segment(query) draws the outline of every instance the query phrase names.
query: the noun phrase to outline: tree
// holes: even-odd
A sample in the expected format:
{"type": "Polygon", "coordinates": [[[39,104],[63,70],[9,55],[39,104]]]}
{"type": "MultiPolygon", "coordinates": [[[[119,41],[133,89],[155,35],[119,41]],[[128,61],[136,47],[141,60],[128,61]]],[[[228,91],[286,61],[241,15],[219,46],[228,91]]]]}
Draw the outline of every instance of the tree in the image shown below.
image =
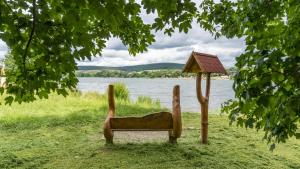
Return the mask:
{"type": "MultiPolygon", "coordinates": [[[[75,71],[77,69],[76,60],[91,59],[92,56],[101,55],[101,51],[105,47],[105,43],[110,37],[119,37],[127,47],[130,54],[135,55],[136,53],[146,51],[147,47],[154,41],[154,36],[150,30],[165,30],[166,33],[171,34],[175,28],[186,32],[190,27],[193,17],[196,12],[195,3],[185,0],[184,2],[178,1],[161,1],[143,0],[141,5],[132,0],[127,1],[123,0],[84,0],[80,1],[74,0],[63,1],[59,0],[51,0],[47,1],[39,0],[24,0],[20,1],[8,0],[0,0],[0,39],[6,42],[10,50],[9,55],[14,62],[13,69],[7,69],[7,88],[6,93],[10,95],[4,100],[9,104],[15,101],[20,102],[29,102],[35,100],[37,96],[41,98],[47,98],[49,93],[55,91],[59,94],[67,95],[67,90],[75,88],[77,83],[75,71]],[[141,18],[141,9],[142,5],[149,15],[149,13],[157,13],[158,15],[154,24],[145,24],[141,18]],[[170,28],[164,28],[170,23],[170,28]]],[[[0,93],[4,92],[4,88],[0,88],[0,93]]]]}
{"type": "MultiPolygon", "coordinates": [[[[236,65],[238,72],[235,76],[234,88],[237,100],[229,102],[223,107],[223,112],[228,112],[231,121],[237,120],[238,125],[262,129],[266,132],[265,139],[280,142],[290,137],[295,136],[300,117],[300,92],[299,88],[300,82],[300,28],[300,5],[298,0],[239,0],[235,1],[223,0],[217,3],[212,0],[203,0],[198,9],[195,3],[188,0],[141,0],[140,4],[132,0],[84,0],[80,1],[74,0],[63,1],[57,0],[26,0],[20,1],[0,0],[0,39],[6,42],[10,50],[9,55],[13,61],[13,69],[7,69],[7,91],[6,103],[19,102],[27,102],[35,100],[37,96],[41,98],[47,98],[49,93],[55,91],[59,94],[66,95],[68,89],[75,88],[77,81],[74,71],[77,69],[76,60],[89,59],[93,56],[100,55],[106,41],[112,37],[119,37],[132,55],[145,51],[150,44],[154,42],[153,30],[157,31],[161,30],[171,36],[175,29],[187,33],[195,19],[203,29],[211,32],[216,38],[221,36],[245,38],[247,48],[243,54],[237,57],[236,65]],[[153,13],[156,17],[152,24],[144,23],[140,16],[142,7],[148,14],[153,13]]],[[[0,93],[4,93],[4,89],[0,88],[0,93]]]]}
{"type": "MultiPolygon", "coordinates": [[[[215,3],[211,0],[206,0],[201,5],[203,12],[199,14],[199,18],[203,23],[208,25],[208,30],[217,36],[223,35],[228,38],[237,37],[244,37],[247,46],[244,53],[236,58],[236,65],[238,72],[234,78],[234,89],[237,100],[233,100],[226,103],[222,110],[228,113],[231,121],[237,121],[237,125],[253,128],[265,130],[265,138],[270,142],[285,142],[289,137],[298,136],[297,131],[297,127],[300,121],[300,20],[300,0],[250,0],[233,2],[227,0],[223,0],[219,3],[215,3]]],[[[275,148],[275,144],[272,144],[271,149],[275,148]]]]}

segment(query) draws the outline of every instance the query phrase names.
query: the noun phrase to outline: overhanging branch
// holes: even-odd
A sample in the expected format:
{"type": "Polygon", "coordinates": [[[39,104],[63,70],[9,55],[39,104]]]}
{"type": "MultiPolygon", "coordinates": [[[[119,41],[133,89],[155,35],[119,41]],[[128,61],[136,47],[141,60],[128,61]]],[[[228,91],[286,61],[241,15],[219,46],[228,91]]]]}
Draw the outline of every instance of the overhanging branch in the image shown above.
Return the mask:
{"type": "Polygon", "coordinates": [[[14,17],[14,19],[17,19],[18,17],[10,6],[6,1],[7,0],[4,0],[4,4],[5,4],[9,11],[11,11],[11,12],[14,17]]]}
{"type": "Polygon", "coordinates": [[[26,45],[25,51],[23,57],[23,70],[26,75],[26,59],[29,47],[32,41],[34,35],[36,24],[37,17],[36,16],[36,0],[33,0],[32,13],[32,18],[33,18],[31,30],[29,38],[26,45]]]}

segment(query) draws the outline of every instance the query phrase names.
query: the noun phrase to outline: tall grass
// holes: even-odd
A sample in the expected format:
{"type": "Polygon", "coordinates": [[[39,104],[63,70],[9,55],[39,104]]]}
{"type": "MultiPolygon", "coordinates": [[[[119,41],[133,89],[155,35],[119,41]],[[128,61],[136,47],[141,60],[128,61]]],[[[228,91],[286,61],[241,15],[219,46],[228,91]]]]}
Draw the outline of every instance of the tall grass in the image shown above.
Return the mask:
{"type": "Polygon", "coordinates": [[[138,96],[137,101],[135,101],[139,104],[143,104],[154,105],[160,106],[160,100],[159,99],[153,100],[151,97],[147,96],[138,96]]]}
{"type": "MultiPolygon", "coordinates": [[[[13,129],[34,129],[42,127],[51,127],[68,125],[73,124],[83,125],[89,123],[93,123],[106,118],[108,109],[108,101],[106,93],[103,95],[96,92],[88,92],[84,93],[76,92],[72,92],[66,97],[54,94],[51,94],[48,99],[37,100],[31,103],[21,103],[23,104],[14,103],[10,106],[5,104],[0,105],[0,128],[13,129]]],[[[161,109],[160,104],[150,101],[144,102],[133,102],[129,101],[129,97],[128,90],[124,84],[117,84],[115,88],[116,98],[116,112],[117,116],[140,115],[144,115],[148,113],[160,111],[161,109]]],[[[4,99],[4,98],[0,96],[0,101],[4,99]]]]}
{"type": "Polygon", "coordinates": [[[125,84],[123,83],[115,83],[113,84],[114,86],[114,94],[116,98],[121,100],[128,101],[130,100],[130,96],[129,91],[125,84]]]}

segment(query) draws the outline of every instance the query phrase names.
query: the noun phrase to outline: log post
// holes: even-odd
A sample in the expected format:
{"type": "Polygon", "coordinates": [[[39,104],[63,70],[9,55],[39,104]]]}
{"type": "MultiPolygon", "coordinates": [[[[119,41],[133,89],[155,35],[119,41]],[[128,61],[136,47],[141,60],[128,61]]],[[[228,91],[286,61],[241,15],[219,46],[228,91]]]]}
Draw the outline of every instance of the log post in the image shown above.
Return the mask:
{"type": "Polygon", "coordinates": [[[210,73],[207,73],[206,84],[206,90],[205,97],[203,96],[202,91],[202,87],[201,83],[202,73],[198,73],[197,75],[196,84],[196,88],[197,96],[198,100],[201,105],[201,143],[203,144],[207,144],[208,132],[208,105],[209,101],[210,85],[210,73]]]}
{"type": "Polygon", "coordinates": [[[111,130],[110,119],[110,118],[115,116],[115,108],[114,91],[114,87],[113,85],[109,85],[108,90],[108,102],[109,106],[108,115],[104,123],[104,125],[103,129],[104,135],[106,139],[106,143],[112,144],[113,142],[113,131],[111,130]]]}
{"type": "Polygon", "coordinates": [[[178,138],[181,136],[182,128],[181,116],[180,99],[180,89],[179,85],[175,85],[173,89],[173,99],[172,104],[173,106],[172,111],[173,129],[172,131],[169,131],[169,142],[172,143],[176,143],[178,138]]]}
{"type": "Polygon", "coordinates": [[[115,107],[114,92],[114,87],[113,85],[109,85],[108,91],[108,95],[109,111],[109,115],[110,117],[114,117],[115,115],[115,107]]]}

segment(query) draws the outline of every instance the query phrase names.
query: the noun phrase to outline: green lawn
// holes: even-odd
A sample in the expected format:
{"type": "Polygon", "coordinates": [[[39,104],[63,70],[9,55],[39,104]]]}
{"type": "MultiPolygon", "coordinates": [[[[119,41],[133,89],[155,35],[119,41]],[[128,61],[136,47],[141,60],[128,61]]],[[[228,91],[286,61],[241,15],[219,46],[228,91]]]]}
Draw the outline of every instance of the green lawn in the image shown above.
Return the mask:
{"type": "MultiPolygon", "coordinates": [[[[78,168],[82,169],[91,168],[203,168],[300,168],[300,140],[292,139],[284,144],[277,145],[273,152],[269,151],[269,147],[262,139],[263,133],[250,129],[239,128],[229,125],[226,116],[213,115],[209,116],[209,145],[199,145],[199,131],[200,121],[199,114],[183,113],[183,134],[176,145],[167,144],[167,140],[151,140],[143,142],[131,142],[129,138],[125,138],[114,145],[107,146],[103,138],[102,127],[106,114],[107,106],[106,97],[91,93],[84,95],[74,94],[66,98],[54,95],[48,100],[40,100],[34,103],[8,106],[0,105],[0,168],[78,168]]],[[[117,112],[119,116],[144,114],[161,110],[159,104],[139,103],[129,103],[122,101],[117,101],[117,112]]]]}

